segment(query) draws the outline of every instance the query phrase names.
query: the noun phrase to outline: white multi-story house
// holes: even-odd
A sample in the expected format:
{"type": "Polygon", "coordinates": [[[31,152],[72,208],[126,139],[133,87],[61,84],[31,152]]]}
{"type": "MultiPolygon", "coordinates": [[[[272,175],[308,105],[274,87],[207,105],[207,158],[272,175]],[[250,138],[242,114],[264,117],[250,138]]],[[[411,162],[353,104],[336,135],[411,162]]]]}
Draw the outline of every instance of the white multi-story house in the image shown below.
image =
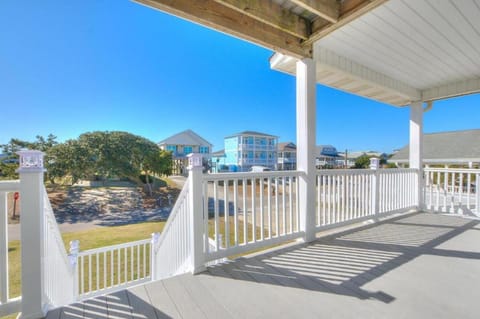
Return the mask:
{"type": "Polygon", "coordinates": [[[225,147],[224,156],[225,154],[225,165],[227,165],[231,171],[246,171],[250,170],[252,166],[263,166],[272,169],[277,169],[277,147],[278,137],[272,135],[251,131],[244,131],[233,135],[225,137],[224,141],[225,147]]]}
{"type": "Polygon", "coordinates": [[[282,143],[278,143],[278,154],[277,156],[278,170],[295,170],[296,168],[296,152],[297,148],[295,144],[292,142],[284,142],[282,143]]]}
{"type": "Polygon", "coordinates": [[[212,148],[212,144],[193,131],[189,129],[171,136],[159,142],[158,143],[160,149],[172,152],[173,163],[172,174],[185,174],[188,160],[187,159],[187,155],[191,153],[199,153],[203,154],[204,158],[209,159],[212,148]]]}

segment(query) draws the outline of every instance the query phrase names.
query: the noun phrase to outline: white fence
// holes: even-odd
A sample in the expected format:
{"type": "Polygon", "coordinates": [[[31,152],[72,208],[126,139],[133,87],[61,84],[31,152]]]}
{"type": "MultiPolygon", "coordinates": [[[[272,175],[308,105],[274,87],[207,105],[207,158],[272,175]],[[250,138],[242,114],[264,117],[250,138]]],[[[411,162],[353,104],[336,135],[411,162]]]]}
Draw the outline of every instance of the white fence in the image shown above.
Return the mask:
{"type": "Polygon", "coordinates": [[[298,178],[299,174],[297,171],[277,171],[277,172],[243,173],[209,174],[203,176],[203,195],[204,211],[208,218],[204,218],[204,233],[215,241],[215,245],[209,245],[205,243],[204,247],[208,247],[206,261],[210,261],[273,244],[297,238],[301,236],[299,221],[299,202],[298,198],[299,190],[298,178]]]}
{"type": "Polygon", "coordinates": [[[424,198],[426,209],[441,212],[470,214],[474,214],[480,216],[479,206],[480,202],[480,169],[427,168],[425,168],[425,179],[424,198]]]}
{"type": "Polygon", "coordinates": [[[79,300],[83,299],[136,285],[151,280],[151,239],[143,240],[93,249],[79,252],[76,258],[76,277],[75,282],[78,288],[76,290],[79,300]]]}
{"type": "Polygon", "coordinates": [[[75,287],[75,278],[73,266],[68,256],[57,224],[53,212],[46,190],[44,188],[44,211],[45,215],[44,222],[44,230],[43,247],[44,255],[43,259],[44,265],[44,289],[45,297],[49,307],[53,308],[74,302],[76,294],[75,287]]]}
{"type": "Polygon", "coordinates": [[[418,170],[414,169],[381,169],[377,171],[379,180],[378,189],[379,193],[377,198],[378,204],[378,213],[381,214],[408,210],[418,206],[418,192],[416,191],[418,188],[418,170]]]}
{"type": "Polygon", "coordinates": [[[152,256],[152,276],[154,280],[165,278],[190,271],[190,260],[192,251],[191,242],[190,219],[189,180],[187,180],[172,210],[161,235],[154,235],[153,251],[152,256]]]}
{"type": "Polygon", "coordinates": [[[0,317],[20,311],[21,303],[21,297],[17,296],[12,298],[9,289],[9,270],[8,247],[8,194],[19,190],[19,180],[13,181],[0,181],[0,317]]]}
{"type": "MultiPolygon", "coordinates": [[[[156,280],[191,271],[197,272],[205,265],[226,257],[308,236],[316,231],[421,207],[418,170],[412,169],[340,170],[318,170],[315,181],[316,197],[307,199],[315,202],[314,216],[310,212],[300,211],[300,198],[309,194],[299,185],[305,178],[304,173],[297,171],[284,171],[248,173],[202,174],[200,166],[194,166],[173,208],[161,235],[156,233],[149,239],[80,252],[74,244],[71,256],[67,254],[45,190],[36,188],[43,191],[44,213],[43,223],[30,223],[39,226],[41,258],[43,273],[33,277],[42,279],[43,293],[30,296],[29,300],[41,297],[42,305],[50,308],[67,304],[76,300],[110,292],[152,280],[156,280]],[[308,222],[315,217],[315,228],[309,226],[308,222]]],[[[425,175],[424,202],[427,208],[439,211],[478,213],[480,180],[480,170],[427,169],[425,175]]],[[[7,192],[19,190],[19,181],[0,182],[0,311],[0,315],[20,311],[20,299],[11,299],[8,290],[7,192]]],[[[38,176],[33,185],[42,185],[43,170],[34,170],[38,176]]],[[[30,271],[35,271],[36,267],[30,267],[30,271]]],[[[29,188],[21,188],[27,193],[29,188]]],[[[33,248],[35,242],[29,242],[33,248]]]]}
{"type": "Polygon", "coordinates": [[[316,226],[318,230],[374,217],[383,214],[408,210],[417,206],[418,199],[415,194],[417,170],[411,169],[386,169],[374,170],[370,169],[354,170],[317,170],[316,226]]]}

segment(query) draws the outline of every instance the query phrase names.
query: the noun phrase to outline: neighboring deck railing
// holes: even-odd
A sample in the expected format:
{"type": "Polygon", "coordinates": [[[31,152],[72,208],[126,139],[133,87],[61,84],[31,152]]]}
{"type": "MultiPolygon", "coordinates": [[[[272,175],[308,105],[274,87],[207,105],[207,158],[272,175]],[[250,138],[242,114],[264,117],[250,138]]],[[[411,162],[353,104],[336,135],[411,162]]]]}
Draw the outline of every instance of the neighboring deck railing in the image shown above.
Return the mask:
{"type": "Polygon", "coordinates": [[[318,230],[333,227],[340,225],[380,216],[382,214],[404,211],[414,208],[417,204],[418,200],[415,194],[417,170],[413,169],[350,169],[346,170],[317,170],[316,226],[318,230]]]}
{"type": "Polygon", "coordinates": [[[462,169],[440,168],[424,168],[425,176],[424,198],[426,209],[435,211],[453,213],[468,213],[480,216],[479,206],[480,204],[480,169],[462,169]]]}
{"type": "Polygon", "coordinates": [[[151,239],[146,239],[132,242],[93,249],[79,252],[76,258],[76,293],[79,300],[140,284],[151,280],[151,239]]]}
{"type": "Polygon", "coordinates": [[[299,223],[300,218],[298,194],[299,194],[298,171],[278,171],[274,172],[248,173],[232,173],[208,174],[203,176],[203,191],[204,215],[209,217],[205,219],[204,230],[206,235],[214,240],[215,245],[203,245],[210,248],[206,251],[206,261],[210,261],[273,244],[298,238],[302,236],[299,223]]]}
{"type": "Polygon", "coordinates": [[[18,180],[12,181],[0,181],[0,317],[20,311],[21,305],[21,297],[17,296],[13,297],[10,295],[9,282],[9,270],[8,247],[8,194],[19,190],[20,185],[18,180]]]}

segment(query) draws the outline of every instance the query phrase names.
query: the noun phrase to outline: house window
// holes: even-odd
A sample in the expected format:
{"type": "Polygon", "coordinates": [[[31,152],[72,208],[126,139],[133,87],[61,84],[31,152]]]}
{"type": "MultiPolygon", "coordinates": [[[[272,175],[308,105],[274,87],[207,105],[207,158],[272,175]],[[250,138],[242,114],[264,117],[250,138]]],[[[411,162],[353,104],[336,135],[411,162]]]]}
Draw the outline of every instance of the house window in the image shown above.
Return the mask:
{"type": "Polygon", "coordinates": [[[200,146],[199,148],[199,152],[203,154],[208,154],[209,152],[209,147],[207,146],[200,146]]]}
{"type": "Polygon", "coordinates": [[[193,152],[193,147],[191,146],[184,146],[184,154],[189,154],[193,152]]]}
{"type": "Polygon", "coordinates": [[[253,144],[253,137],[249,136],[250,137],[244,137],[244,143],[247,144],[253,144]]]}
{"type": "Polygon", "coordinates": [[[167,152],[168,151],[176,152],[177,150],[177,146],[175,145],[167,145],[166,148],[167,152]]]}

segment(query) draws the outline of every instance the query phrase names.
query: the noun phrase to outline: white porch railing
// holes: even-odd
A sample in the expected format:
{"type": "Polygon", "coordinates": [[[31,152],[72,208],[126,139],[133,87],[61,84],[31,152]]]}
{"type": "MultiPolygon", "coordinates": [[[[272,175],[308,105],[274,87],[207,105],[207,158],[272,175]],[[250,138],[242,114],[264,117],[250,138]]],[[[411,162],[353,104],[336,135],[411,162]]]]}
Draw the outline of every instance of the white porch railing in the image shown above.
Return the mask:
{"type": "MultiPolygon", "coordinates": [[[[36,166],[29,172],[25,166],[19,182],[0,182],[0,225],[4,231],[0,237],[0,310],[2,315],[20,310],[20,299],[9,299],[8,286],[8,265],[6,192],[20,189],[35,198],[21,203],[29,207],[30,218],[41,216],[41,222],[27,224],[29,229],[33,229],[37,235],[21,237],[33,247],[39,242],[31,238],[39,238],[41,244],[37,250],[41,252],[32,262],[38,261],[38,267],[23,265],[31,271],[26,278],[41,278],[41,284],[30,285],[35,288],[42,287],[41,293],[32,294],[30,289],[24,290],[21,310],[29,309],[32,318],[41,318],[42,312],[35,311],[40,303],[42,311],[89,297],[110,292],[147,281],[160,279],[188,272],[198,272],[205,266],[226,257],[307,236],[315,231],[380,217],[391,213],[402,212],[421,207],[423,203],[430,209],[459,212],[475,212],[479,204],[480,170],[425,169],[424,202],[418,192],[420,180],[416,169],[322,170],[316,172],[316,198],[313,212],[300,211],[300,199],[307,194],[302,186],[306,178],[305,173],[297,171],[284,171],[249,173],[201,174],[201,157],[192,157],[190,175],[178,198],[161,235],[156,233],[149,239],[80,252],[74,244],[72,254],[68,256],[43,185],[43,168],[36,166]],[[315,214],[315,228],[310,229],[307,221],[312,220],[315,214]]],[[[29,258],[23,251],[22,258],[29,258]]]]}
{"type": "Polygon", "coordinates": [[[379,193],[377,198],[378,204],[378,214],[384,214],[393,212],[406,211],[418,207],[418,196],[416,190],[418,188],[417,181],[418,169],[382,169],[376,170],[379,179],[378,190],[379,193]]]}
{"type": "Polygon", "coordinates": [[[418,200],[415,195],[417,170],[413,169],[367,169],[355,170],[350,169],[346,170],[321,170],[317,172],[316,226],[318,230],[332,227],[336,227],[340,224],[355,222],[384,214],[409,210],[417,206],[418,200]]]}
{"type": "Polygon", "coordinates": [[[18,191],[20,187],[18,179],[13,181],[0,181],[0,317],[13,313],[19,312],[21,307],[21,297],[11,297],[9,289],[9,270],[8,247],[8,193],[18,191]]]}
{"type": "Polygon", "coordinates": [[[204,246],[209,248],[206,252],[206,261],[210,261],[273,244],[290,240],[301,237],[299,222],[300,218],[298,204],[299,187],[298,183],[299,171],[278,171],[277,172],[245,173],[208,174],[203,176],[203,194],[204,214],[209,216],[204,221],[204,233],[215,241],[215,245],[210,245],[206,242],[204,246]]]}
{"type": "Polygon", "coordinates": [[[480,204],[480,169],[462,169],[440,168],[424,168],[425,178],[424,197],[426,209],[442,212],[457,213],[468,213],[480,216],[479,206],[480,204]]]}
{"type": "Polygon", "coordinates": [[[190,261],[192,250],[191,243],[190,220],[189,180],[187,180],[172,210],[161,235],[157,234],[153,234],[152,255],[152,279],[156,280],[172,276],[190,271],[190,261]]]}
{"type": "Polygon", "coordinates": [[[44,222],[44,231],[43,246],[44,256],[43,260],[44,266],[44,287],[45,299],[48,304],[47,308],[54,308],[74,302],[76,297],[74,268],[69,258],[57,224],[53,212],[46,190],[44,188],[44,211],[45,215],[44,222]]]}
{"type": "Polygon", "coordinates": [[[87,298],[143,283],[151,280],[151,270],[150,266],[151,254],[151,239],[143,240],[93,249],[79,252],[76,257],[76,280],[75,278],[77,299],[81,300],[87,298]]]}

